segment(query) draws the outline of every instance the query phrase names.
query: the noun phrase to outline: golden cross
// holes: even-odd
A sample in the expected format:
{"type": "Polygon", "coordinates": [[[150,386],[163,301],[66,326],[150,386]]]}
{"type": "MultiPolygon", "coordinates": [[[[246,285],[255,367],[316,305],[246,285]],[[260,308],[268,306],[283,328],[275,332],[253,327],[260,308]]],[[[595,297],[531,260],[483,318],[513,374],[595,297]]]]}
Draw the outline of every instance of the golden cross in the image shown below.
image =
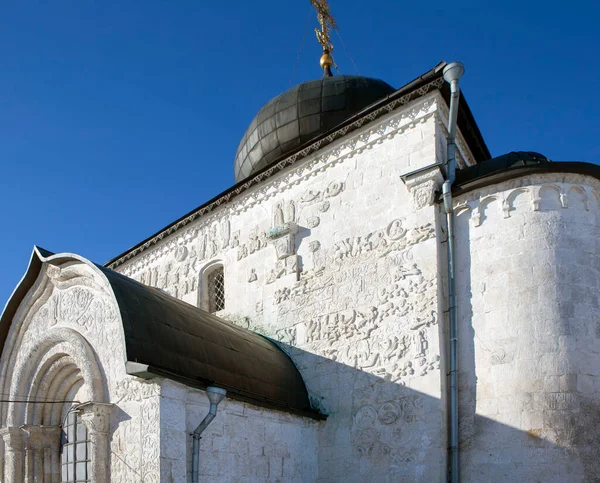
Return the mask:
{"type": "Polygon", "coordinates": [[[334,49],[330,36],[330,30],[338,28],[335,20],[331,14],[327,0],[310,0],[317,12],[317,18],[321,28],[315,28],[316,37],[325,52],[331,53],[334,49]]]}

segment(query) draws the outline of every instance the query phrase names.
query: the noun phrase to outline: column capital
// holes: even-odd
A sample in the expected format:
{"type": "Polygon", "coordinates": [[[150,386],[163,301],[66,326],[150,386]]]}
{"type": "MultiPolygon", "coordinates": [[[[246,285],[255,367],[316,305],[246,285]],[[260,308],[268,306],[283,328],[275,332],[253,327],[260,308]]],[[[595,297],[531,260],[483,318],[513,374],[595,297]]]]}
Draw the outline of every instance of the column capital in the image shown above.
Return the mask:
{"type": "Polygon", "coordinates": [[[25,446],[25,438],[26,434],[21,427],[6,427],[0,429],[0,435],[3,439],[5,444],[8,451],[23,451],[25,446]]]}
{"type": "Polygon", "coordinates": [[[413,198],[413,202],[417,211],[433,204],[435,200],[435,192],[439,191],[444,179],[439,165],[433,165],[433,166],[418,170],[415,172],[404,175],[402,178],[413,198]]]}
{"type": "Polygon", "coordinates": [[[86,403],[81,405],[77,409],[83,422],[91,433],[95,432],[100,433],[108,433],[110,428],[111,416],[114,405],[109,403],[86,403]]]}
{"type": "Polygon", "coordinates": [[[56,426],[22,425],[21,429],[28,435],[26,443],[27,448],[36,450],[53,447],[59,443],[60,431],[61,431],[60,427],[56,426]]]}

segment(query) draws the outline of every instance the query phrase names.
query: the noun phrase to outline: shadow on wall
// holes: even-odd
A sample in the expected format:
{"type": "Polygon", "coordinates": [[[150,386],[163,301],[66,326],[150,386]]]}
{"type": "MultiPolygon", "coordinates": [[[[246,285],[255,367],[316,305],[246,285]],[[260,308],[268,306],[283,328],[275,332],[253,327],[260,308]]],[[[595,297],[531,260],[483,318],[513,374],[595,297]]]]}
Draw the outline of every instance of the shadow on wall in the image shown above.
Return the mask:
{"type": "MultiPolygon", "coordinates": [[[[440,384],[440,372],[435,370],[422,377],[413,377],[407,373],[406,386],[285,344],[280,344],[293,359],[303,374],[314,404],[329,416],[325,422],[316,422],[243,403],[251,410],[230,420],[226,403],[221,412],[222,421],[236,434],[226,445],[223,439],[227,431],[216,425],[208,429],[201,443],[200,474],[214,481],[230,481],[233,474],[241,481],[313,481],[297,469],[317,461],[318,469],[311,474],[318,474],[318,482],[420,482],[445,481],[446,459],[445,413],[439,398],[434,395],[440,384]],[[311,461],[305,461],[294,449],[297,443],[289,439],[294,426],[307,427],[316,432],[317,447],[311,461]],[[235,426],[254,429],[252,434],[237,433],[235,426]],[[259,474],[253,473],[253,466],[268,467],[268,471],[259,474]],[[218,452],[210,443],[216,437],[219,441],[218,452]],[[432,395],[424,392],[430,387],[432,395]]],[[[471,430],[482,442],[475,456],[469,454],[469,471],[463,471],[462,481],[578,481],[577,467],[565,467],[562,474],[547,465],[556,458],[576,460],[576,455],[538,436],[533,432],[520,430],[485,417],[474,415],[474,404],[466,409],[471,412],[471,430]]],[[[469,438],[463,438],[461,445],[468,447],[469,438]]]]}
{"type": "Polygon", "coordinates": [[[598,196],[577,185],[542,183],[530,187],[514,186],[500,196],[494,186],[468,200],[457,213],[457,234],[459,333],[461,473],[472,481],[484,479],[492,470],[500,481],[513,477],[521,481],[600,481],[600,434],[597,429],[600,422],[599,404],[600,336],[596,327],[599,303],[597,289],[600,283],[600,264],[596,241],[600,237],[598,196]],[[522,439],[516,439],[507,428],[522,428],[522,439]]]}

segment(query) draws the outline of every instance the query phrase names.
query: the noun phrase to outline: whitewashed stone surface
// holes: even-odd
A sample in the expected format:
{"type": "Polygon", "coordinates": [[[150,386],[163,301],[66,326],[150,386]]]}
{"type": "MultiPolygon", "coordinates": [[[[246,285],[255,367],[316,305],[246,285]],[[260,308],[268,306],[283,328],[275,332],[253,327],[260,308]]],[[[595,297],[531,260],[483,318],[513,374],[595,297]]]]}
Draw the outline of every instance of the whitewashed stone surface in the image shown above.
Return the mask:
{"type": "MultiPolygon", "coordinates": [[[[200,481],[284,482],[445,481],[446,435],[444,345],[445,222],[433,195],[441,179],[435,170],[400,178],[444,160],[447,110],[438,94],[430,94],[354,132],[239,195],[231,202],[174,232],[115,270],[148,285],[157,287],[193,305],[206,306],[205,274],[217,263],[224,264],[226,308],[217,315],[276,340],[296,364],[308,388],[313,405],[329,416],[322,422],[227,399],[200,441],[200,481]]],[[[596,430],[600,384],[600,333],[597,329],[599,266],[596,247],[599,209],[598,182],[581,175],[546,175],[517,179],[457,198],[457,219],[461,428],[461,469],[464,481],[591,481],[600,478],[596,430]]],[[[45,268],[15,317],[0,364],[3,394],[72,398],[113,404],[105,434],[107,474],[111,482],[188,482],[191,469],[191,434],[209,409],[204,393],[164,379],[145,381],[125,375],[123,337],[118,308],[106,281],[85,262],[45,268]]],[[[37,454],[17,429],[21,424],[58,426],[68,407],[27,411],[16,405],[1,405],[0,414],[4,481],[57,471],[51,453],[41,466],[28,463],[37,454]]],[[[471,165],[473,157],[459,134],[459,166],[471,165]]]]}
{"type": "MultiPolygon", "coordinates": [[[[442,475],[445,449],[442,411],[438,314],[437,224],[433,205],[423,202],[416,205],[399,176],[435,163],[444,142],[438,96],[431,95],[383,119],[377,126],[354,133],[316,156],[271,178],[204,220],[198,220],[117,269],[143,283],[154,285],[188,302],[203,306],[203,272],[217,261],[224,265],[227,308],[217,315],[275,339],[293,359],[304,378],[315,406],[328,415],[327,422],[317,422],[229,401],[201,443],[201,475],[223,481],[238,477],[245,481],[361,481],[373,477],[382,481],[414,480],[430,481],[442,475]],[[287,223],[296,226],[288,235],[273,239],[268,236],[287,223]]],[[[185,482],[177,457],[187,443],[183,428],[166,427],[162,417],[161,453],[167,462],[162,476],[185,482]]],[[[187,402],[188,432],[192,431],[204,415],[187,402]]],[[[183,402],[168,401],[169,410],[181,415],[183,402]]]]}

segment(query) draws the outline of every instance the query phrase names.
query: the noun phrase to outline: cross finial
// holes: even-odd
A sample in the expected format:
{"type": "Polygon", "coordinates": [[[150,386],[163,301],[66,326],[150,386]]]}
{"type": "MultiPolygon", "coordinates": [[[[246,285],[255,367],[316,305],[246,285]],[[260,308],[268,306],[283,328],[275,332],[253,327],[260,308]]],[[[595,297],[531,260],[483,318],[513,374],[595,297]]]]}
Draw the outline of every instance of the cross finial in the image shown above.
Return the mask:
{"type": "Polygon", "coordinates": [[[317,12],[317,17],[320,27],[315,29],[316,36],[319,43],[323,49],[323,54],[320,60],[320,64],[323,70],[325,76],[332,76],[331,68],[335,63],[331,54],[334,50],[330,35],[331,30],[339,28],[338,27],[335,20],[331,14],[327,0],[311,0],[312,5],[314,6],[317,12]]]}

